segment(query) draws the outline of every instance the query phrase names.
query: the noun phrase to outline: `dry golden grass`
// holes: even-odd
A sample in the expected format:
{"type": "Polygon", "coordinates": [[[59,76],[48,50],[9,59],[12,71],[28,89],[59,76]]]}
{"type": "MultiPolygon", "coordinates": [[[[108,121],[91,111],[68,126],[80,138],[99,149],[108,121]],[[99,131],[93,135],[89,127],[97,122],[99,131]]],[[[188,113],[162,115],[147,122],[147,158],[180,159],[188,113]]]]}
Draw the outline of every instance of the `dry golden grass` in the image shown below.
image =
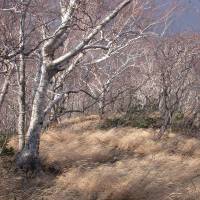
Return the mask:
{"type": "Polygon", "coordinates": [[[115,128],[108,130],[101,130],[96,128],[99,118],[95,116],[91,116],[86,118],[77,118],[63,121],[59,126],[50,130],[42,135],[41,142],[41,155],[45,168],[57,175],[52,175],[46,174],[36,180],[28,180],[29,188],[21,193],[21,197],[18,193],[18,199],[28,199],[59,200],[196,200],[200,199],[200,142],[198,139],[186,137],[179,134],[170,133],[159,141],[155,141],[153,137],[155,130],[147,130],[127,127],[123,128],[115,128]],[[31,186],[35,190],[31,194],[30,190],[31,186]],[[25,192],[30,195],[24,195],[25,192]]]}

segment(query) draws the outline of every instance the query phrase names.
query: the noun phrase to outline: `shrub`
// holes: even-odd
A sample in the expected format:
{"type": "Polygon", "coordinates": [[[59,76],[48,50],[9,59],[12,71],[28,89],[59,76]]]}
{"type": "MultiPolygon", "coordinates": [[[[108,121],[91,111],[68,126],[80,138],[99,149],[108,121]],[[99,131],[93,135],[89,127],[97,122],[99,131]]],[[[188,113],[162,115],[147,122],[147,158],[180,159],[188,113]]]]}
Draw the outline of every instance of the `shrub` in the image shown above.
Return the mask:
{"type": "Polygon", "coordinates": [[[2,134],[1,136],[0,134],[0,156],[4,156],[5,155],[10,156],[14,155],[14,148],[10,147],[8,147],[8,140],[7,136],[2,134]]]}
{"type": "Polygon", "coordinates": [[[122,126],[120,127],[128,126],[140,128],[151,128],[158,127],[158,125],[159,119],[155,117],[150,117],[147,113],[137,112],[132,115],[124,115],[116,117],[110,118],[105,119],[99,126],[100,129],[105,129],[117,127],[122,126]]]}
{"type": "Polygon", "coordinates": [[[180,121],[184,119],[184,114],[181,112],[176,112],[174,115],[174,122],[180,121]]]}
{"type": "Polygon", "coordinates": [[[123,126],[127,123],[127,120],[121,116],[122,117],[107,118],[102,122],[104,123],[100,123],[99,126],[100,129],[107,129],[116,127],[123,126]]]}
{"type": "Polygon", "coordinates": [[[139,116],[139,117],[132,120],[131,122],[131,126],[134,127],[143,128],[147,128],[154,127],[154,125],[156,122],[156,120],[150,117],[146,116],[147,117],[141,116],[139,116]]]}

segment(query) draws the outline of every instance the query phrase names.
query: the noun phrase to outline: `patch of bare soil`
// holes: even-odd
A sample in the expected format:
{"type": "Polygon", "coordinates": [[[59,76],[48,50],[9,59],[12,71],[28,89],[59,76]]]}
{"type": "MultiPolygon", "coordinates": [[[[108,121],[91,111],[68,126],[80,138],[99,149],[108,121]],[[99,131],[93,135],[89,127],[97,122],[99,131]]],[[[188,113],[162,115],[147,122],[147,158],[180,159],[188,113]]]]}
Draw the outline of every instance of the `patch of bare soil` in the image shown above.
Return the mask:
{"type": "MultiPolygon", "coordinates": [[[[39,176],[27,179],[23,174],[17,173],[12,170],[8,171],[9,167],[4,165],[9,162],[2,158],[0,162],[1,167],[0,176],[0,200],[24,199],[59,200],[200,200],[200,140],[184,136],[179,134],[169,133],[159,141],[153,140],[155,131],[150,129],[146,130],[126,127],[127,128],[115,128],[108,130],[100,130],[95,127],[100,120],[94,116],[88,118],[78,118],[64,121],[59,127],[50,130],[42,135],[41,146],[41,156],[45,173],[39,176]]],[[[11,141],[12,146],[15,143],[11,141]]]]}

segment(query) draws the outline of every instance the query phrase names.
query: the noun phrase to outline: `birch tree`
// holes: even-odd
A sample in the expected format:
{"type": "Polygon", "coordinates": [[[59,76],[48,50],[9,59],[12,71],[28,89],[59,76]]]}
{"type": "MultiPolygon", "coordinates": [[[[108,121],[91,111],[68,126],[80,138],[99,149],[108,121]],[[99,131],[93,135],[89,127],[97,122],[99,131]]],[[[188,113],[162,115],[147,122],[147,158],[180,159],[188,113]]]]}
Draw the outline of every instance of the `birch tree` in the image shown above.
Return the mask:
{"type": "MultiPolygon", "coordinates": [[[[26,109],[26,77],[25,66],[26,68],[25,59],[25,44],[29,37],[26,33],[26,26],[27,14],[31,0],[26,1],[22,0],[18,1],[20,2],[12,2],[14,6],[8,7],[3,7],[2,6],[1,11],[7,14],[11,14],[11,21],[15,21],[15,27],[14,32],[9,33],[11,36],[10,40],[14,39],[13,43],[10,41],[10,46],[8,40],[4,45],[4,49],[8,50],[7,54],[3,54],[1,55],[3,63],[8,63],[11,67],[10,73],[9,74],[5,80],[5,82],[3,88],[2,96],[1,100],[6,95],[4,95],[8,89],[9,84],[9,80],[14,71],[16,71],[18,86],[18,111],[19,109],[18,116],[18,128],[19,146],[18,144],[19,150],[22,150],[24,145],[25,137],[25,131],[26,109]],[[18,32],[18,34],[14,34],[14,33],[18,32]]],[[[8,27],[5,23],[5,27],[8,28],[8,27]]],[[[28,55],[30,52],[26,54],[28,55]]]]}
{"type": "MultiPolygon", "coordinates": [[[[93,38],[97,35],[99,31],[109,23],[124,7],[131,3],[131,0],[125,0],[121,3],[107,16],[103,19],[88,33],[82,38],[78,44],[77,44],[71,49],[62,55],[55,58],[55,52],[62,44],[66,39],[69,33],[69,29],[72,22],[73,16],[76,12],[77,7],[80,1],[77,0],[70,0],[67,9],[61,0],[60,4],[64,6],[61,6],[61,24],[57,29],[45,42],[42,47],[42,54],[43,60],[40,77],[39,84],[37,88],[33,103],[32,109],[32,113],[29,127],[26,136],[25,146],[18,156],[17,161],[18,166],[23,167],[30,167],[36,164],[38,159],[39,151],[40,136],[43,125],[44,117],[45,104],[47,91],[50,81],[56,74],[68,67],[74,68],[76,66],[68,64],[78,57],[83,53],[85,47],[87,46],[87,49],[92,49],[94,44],[92,44],[93,38]]],[[[69,68],[66,69],[70,70],[69,68]]]]}

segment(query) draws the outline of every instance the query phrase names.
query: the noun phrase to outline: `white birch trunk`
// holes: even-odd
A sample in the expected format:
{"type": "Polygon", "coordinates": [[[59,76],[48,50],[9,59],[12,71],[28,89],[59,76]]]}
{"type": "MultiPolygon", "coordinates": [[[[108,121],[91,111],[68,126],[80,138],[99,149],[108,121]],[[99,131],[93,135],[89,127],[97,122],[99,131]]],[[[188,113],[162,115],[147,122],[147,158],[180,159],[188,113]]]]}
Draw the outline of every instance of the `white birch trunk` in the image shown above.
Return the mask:
{"type": "MultiPolygon", "coordinates": [[[[20,62],[18,68],[18,105],[19,109],[18,126],[18,147],[20,152],[23,148],[25,143],[25,129],[26,111],[26,86],[25,67],[25,59],[23,51],[25,44],[25,27],[26,13],[26,9],[22,11],[22,14],[20,20],[20,28],[19,33],[20,37],[19,39],[20,49],[22,49],[22,51],[19,56],[20,62]]],[[[24,1],[23,0],[20,2],[24,3],[24,1]]]]}
{"type": "Polygon", "coordinates": [[[19,167],[31,168],[36,167],[37,160],[38,158],[39,150],[40,134],[43,127],[44,118],[45,102],[46,95],[49,82],[50,79],[49,74],[47,70],[45,65],[42,66],[41,78],[35,96],[34,103],[33,101],[32,113],[29,128],[27,132],[26,139],[25,147],[23,149],[19,157],[18,158],[17,163],[19,167]]]}
{"type": "Polygon", "coordinates": [[[25,143],[25,130],[26,106],[26,95],[25,97],[26,89],[25,72],[25,66],[24,57],[21,53],[20,58],[20,63],[18,71],[18,88],[19,86],[18,93],[18,105],[19,109],[18,126],[18,146],[20,152],[23,148],[25,143]]]}
{"type": "Polygon", "coordinates": [[[2,106],[6,95],[8,91],[9,85],[9,77],[6,77],[6,78],[3,85],[2,89],[0,93],[0,110],[2,106]]]}
{"type": "Polygon", "coordinates": [[[11,78],[14,71],[14,67],[13,66],[10,70],[9,74],[8,75],[5,79],[4,84],[3,82],[3,86],[0,93],[0,111],[1,109],[1,108],[5,99],[5,97],[8,92],[10,81],[11,78]]]}

